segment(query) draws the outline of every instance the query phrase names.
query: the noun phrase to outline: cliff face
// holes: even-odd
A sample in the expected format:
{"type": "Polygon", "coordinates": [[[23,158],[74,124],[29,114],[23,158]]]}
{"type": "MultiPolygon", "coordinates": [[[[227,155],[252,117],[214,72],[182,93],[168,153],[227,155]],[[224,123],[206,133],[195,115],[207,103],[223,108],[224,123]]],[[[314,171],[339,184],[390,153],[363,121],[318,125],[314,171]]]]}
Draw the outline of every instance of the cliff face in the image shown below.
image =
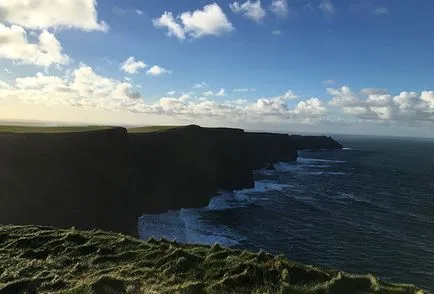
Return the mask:
{"type": "Polygon", "coordinates": [[[129,233],[133,231],[124,228],[133,228],[136,221],[134,217],[129,215],[129,200],[127,196],[127,157],[126,130],[121,128],[87,132],[67,133],[0,133],[0,224],[30,224],[51,225],[59,227],[69,227],[74,226],[85,229],[100,228],[129,233]]]}
{"type": "Polygon", "coordinates": [[[338,142],[333,139],[333,138],[325,136],[308,136],[292,135],[290,136],[289,137],[290,141],[296,148],[298,150],[313,149],[311,150],[330,149],[328,150],[337,149],[342,149],[342,145],[338,142]]]}
{"type": "Polygon", "coordinates": [[[195,126],[169,128],[147,128],[142,131],[130,131],[120,128],[67,133],[0,133],[0,224],[34,224],[55,226],[60,228],[75,226],[82,229],[97,228],[137,235],[137,218],[144,213],[157,213],[184,208],[204,207],[220,190],[232,190],[254,187],[253,170],[278,161],[296,161],[298,149],[323,149],[340,148],[340,144],[328,137],[304,137],[265,133],[246,133],[240,129],[214,128],[203,128],[195,126]]]}
{"type": "Polygon", "coordinates": [[[265,165],[281,161],[288,162],[292,162],[296,160],[298,155],[296,146],[287,134],[258,133],[245,133],[245,139],[248,146],[247,152],[249,156],[250,164],[252,169],[256,169],[263,168],[265,165]]]}
{"type": "Polygon", "coordinates": [[[253,186],[253,176],[247,162],[247,157],[244,151],[243,131],[235,129],[207,129],[194,126],[187,126],[158,132],[142,133],[133,133],[129,135],[129,142],[130,184],[132,197],[139,200],[140,213],[158,213],[173,209],[178,209],[186,207],[201,207],[207,205],[210,198],[216,195],[219,189],[230,190],[253,186]]]}

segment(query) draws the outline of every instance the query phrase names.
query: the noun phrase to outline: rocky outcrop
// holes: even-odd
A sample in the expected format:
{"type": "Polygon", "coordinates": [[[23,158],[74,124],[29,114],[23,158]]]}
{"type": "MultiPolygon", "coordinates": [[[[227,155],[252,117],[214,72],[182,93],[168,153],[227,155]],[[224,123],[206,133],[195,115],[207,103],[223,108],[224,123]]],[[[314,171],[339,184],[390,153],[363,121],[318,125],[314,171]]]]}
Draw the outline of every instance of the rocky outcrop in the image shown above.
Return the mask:
{"type": "Polygon", "coordinates": [[[254,187],[253,170],[280,161],[293,162],[297,157],[297,149],[321,149],[340,148],[339,144],[330,138],[289,136],[285,134],[257,133],[247,133],[240,129],[216,128],[204,128],[193,126],[162,128],[154,127],[128,131],[122,128],[53,133],[42,132],[30,133],[0,133],[0,224],[33,224],[54,226],[63,228],[74,226],[81,229],[97,228],[137,235],[137,218],[144,213],[157,213],[184,208],[204,207],[219,190],[232,190],[254,187]]]}

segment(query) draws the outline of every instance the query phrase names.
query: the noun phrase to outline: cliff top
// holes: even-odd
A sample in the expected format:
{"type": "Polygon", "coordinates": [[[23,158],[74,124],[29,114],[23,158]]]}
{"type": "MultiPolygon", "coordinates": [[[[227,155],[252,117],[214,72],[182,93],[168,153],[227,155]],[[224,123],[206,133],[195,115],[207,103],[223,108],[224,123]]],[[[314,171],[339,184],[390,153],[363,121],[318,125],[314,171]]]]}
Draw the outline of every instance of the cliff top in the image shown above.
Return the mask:
{"type": "Polygon", "coordinates": [[[146,242],[119,234],[100,231],[80,231],[73,229],[64,230],[37,226],[0,226],[0,267],[3,272],[0,276],[0,293],[11,293],[206,293],[369,293],[424,293],[413,286],[392,284],[380,281],[371,275],[352,275],[337,271],[321,269],[296,263],[281,256],[274,256],[263,252],[257,253],[224,248],[217,245],[212,246],[179,244],[165,240],[159,241],[151,239],[146,242]]]}
{"type": "Polygon", "coordinates": [[[117,127],[103,126],[26,126],[4,125],[0,125],[0,133],[70,133],[83,132],[98,131],[105,130],[114,129],[117,127]]]}

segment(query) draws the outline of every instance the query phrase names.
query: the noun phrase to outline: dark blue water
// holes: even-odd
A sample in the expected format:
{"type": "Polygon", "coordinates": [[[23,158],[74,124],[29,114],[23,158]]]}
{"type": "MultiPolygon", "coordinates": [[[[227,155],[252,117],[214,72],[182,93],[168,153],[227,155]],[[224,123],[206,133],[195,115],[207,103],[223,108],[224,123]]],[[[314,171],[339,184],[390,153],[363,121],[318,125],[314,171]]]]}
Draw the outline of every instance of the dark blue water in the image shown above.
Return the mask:
{"type": "Polygon", "coordinates": [[[427,290],[434,290],[434,141],[430,140],[353,137],[337,137],[339,141],[348,149],[343,151],[301,152],[299,161],[294,164],[279,164],[276,171],[257,171],[258,189],[241,191],[214,198],[209,207],[203,209],[172,212],[156,217],[144,217],[141,224],[143,238],[156,233],[188,242],[205,243],[219,242],[229,246],[258,250],[262,249],[274,253],[283,253],[290,259],[310,264],[358,273],[372,273],[387,281],[413,283],[427,290]]]}

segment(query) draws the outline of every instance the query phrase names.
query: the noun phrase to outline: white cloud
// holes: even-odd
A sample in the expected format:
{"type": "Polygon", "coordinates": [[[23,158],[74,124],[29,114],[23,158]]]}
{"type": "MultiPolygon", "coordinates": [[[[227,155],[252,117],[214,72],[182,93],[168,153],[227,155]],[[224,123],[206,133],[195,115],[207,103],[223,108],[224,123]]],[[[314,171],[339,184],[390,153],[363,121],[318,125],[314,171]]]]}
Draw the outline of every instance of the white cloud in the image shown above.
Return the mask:
{"type": "Polygon", "coordinates": [[[221,8],[215,3],[204,6],[202,10],[199,9],[192,12],[188,11],[181,14],[175,19],[171,12],[164,12],[161,17],[153,20],[154,26],[158,28],[167,28],[167,35],[170,37],[175,37],[183,41],[188,35],[192,38],[199,38],[210,35],[219,36],[224,33],[230,32],[234,30],[233,26],[229,21],[221,8]]]}
{"type": "Polygon", "coordinates": [[[98,21],[97,9],[96,8],[97,4],[96,0],[76,0],[72,1],[58,0],[34,0],[28,1],[16,0],[4,0],[0,2],[0,21],[12,24],[16,24],[26,28],[33,29],[62,28],[74,28],[89,31],[95,30],[100,31],[108,31],[108,25],[102,21],[98,21]]]}
{"type": "Polygon", "coordinates": [[[13,60],[25,64],[30,64],[47,67],[54,64],[63,65],[70,63],[70,59],[67,55],[63,53],[63,49],[60,43],[53,34],[45,30],[40,33],[37,38],[37,42],[33,43],[29,41],[28,36],[24,28],[14,25],[8,27],[0,23],[0,59],[3,58],[13,60]]]}
{"type": "Polygon", "coordinates": [[[333,98],[330,102],[330,104],[334,106],[347,107],[353,107],[361,105],[362,103],[354,93],[352,93],[351,89],[347,86],[343,86],[342,88],[338,89],[331,88],[327,88],[327,93],[334,97],[333,98]]]}
{"type": "Polygon", "coordinates": [[[388,93],[389,92],[385,89],[369,88],[365,88],[363,89],[359,92],[363,95],[369,96],[370,95],[384,95],[388,93]]]}
{"type": "Polygon", "coordinates": [[[136,74],[142,69],[146,68],[147,66],[145,63],[139,60],[136,60],[135,57],[131,56],[120,65],[120,69],[125,72],[131,74],[136,74]]]}
{"type": "Polygon", "coordinates": [[[155,76],[159,76],[165,74],[172,74],[172,71],[170,70],[168,70],[157,65],[153,65],[146,73],[148,75],[155,76]]]}
{"type": "Polygon", "coordinates": [[[324,14],[329,15],[333,15],[335,12],[335,8],[333,4],[330,0],[322,0],[318,7],[324,14]]]}
{"type": "Polygon", "coordinates": [[[282,34],[281,30],[273,30],[272,33],[272,35],[279,36],[282,34]]]}
{"type": "Polygon", "coordinates": [[[360,2],[351,3],[350,6],[350,11],[357,13],[365,12],[370,13],[377,15],[385,15],[390,14],[390,12],[388,8],[384,6],[378,6],[371,1],[369,0],[358,1],[360,2]]]}
{"type": "Polygon", "coordinates": [[[183,40],[186,38],[186,34],[183,27],[175,21],[175,20],[172,13],[170,12],[164,12],[162,16],[159,18],[153,20],[153,25],[158,28],[166,28],[168,29],[167,36],[172,37],[172,36],[178,38],[179,40],[183,40]]]}
{"type": "Polygon", "coordinates": [[[115,80],[96,74],[92,68],[83,64],[77,68],[67,77],[62,77],[46,75],[42,73],[38,73],[34,76],[19,78],[15,79],[14,83],[9,85],[9,88],[0,87],[0,100],[10,99],[27,103],[50,106],[51,105],[65,105],[77,107],[95,107],[103,109],[120,110],[127,110],[134,111],[145,107],[140,93],[134,90],[133,86],[129,83],[115,80]]]}
{"type": "Polygon", "coordinates": [[[171,96],[175,94],[176,92],[174,90],[170,90],[172,91],[166,92],[168,93],[166,94],[171,96]]]}
{"type": "Polygon", "coordinates": [[[142,10],[138,9],[136,9],[135,12],[137,15],[143,15],[144,14],[142,10]]]}
{"type": "Polygon", "coordinates": [[[273,0],[271,4],[270,8],[273,13],[279,17],[285,17],[287,16],[289,11],[288,9],[288,5],[287,0],[273,0]]]}
{"type": "Polygon", "coordinates": [[[429,106],[430,109],[434,110],[434,91],[423,91],[421,95],[421,99],[426,102],[429,106]]]}
{"type": "Polygon", "coordinates": [[[345,86],[339,89],[327,89],[329,94],[333,96],[330,105],[340,107],[344,113],[354,115],[361,119],[370,120],[420,121],[429,120],[434,120],[434,108],[432,105],[433,92],[429,91],[425,91],[420,94],[416,92],[411,92],[403,91],[394,97],[385,90],[372,88],[362,89],[360,92],[361,95],[366,96],[366,98],[360,98],[357,94],[353,93],[349,87],[345,86]]]}
{"type": "Polygon", "coordinates": [[[282,97],[283,97],[283,99],[287,100],[298,99],[298,97],[292,90],[288,90],[282,97]]]}
{"type": "Polygon", "coordinates": [[[194,85],[194,89],[195,87],[196,89],[208,87],[208,84],[205,82],[199,82],[201,83],[197,83],[194,85]]]}
{"type": "Polygon", "coordinates": [[[390,13],[388,9],[389,8],[383,7],[378,7],[374,9],[374,13],[378,15],[387,14],[389,14],[390,13]]]}
{"type": "Polygon", "coordinates": [[[205,96],[213,96],[214,95],[213,91],[207,91],[202,94],[205,96]]]}
{"type": "Polygon", "coordinates": [[[320,117],[326,113],[326,108],[321,100],[317,98],[311,98],[305,101],[300,101],[297,105],[294,110],[295,113],[299,114],[305,118],[320,117]]]}
{"type": "Polygon", "coordinates": [[[251,0],[247,0],[247,1],[241,4],[238,2],[233,2],[230,6],[231,9],[234,13],[239,14],[243,14],[244,16],[253,20],[256,22],[261,22],[264,17],[266,16],[266,12],[265,11],[262,7],[261,2],[262,1],[258,0],[252,2],[251,0]]]}
{"type": "Polygon", "coordinates": [[[323,80],[322,83],[326,85],[332,85],[336,83],[334,80],[330,79],[328,80],[323,80]]]}
{"type": "Polygon", "coordinates": [[[6,74],[11,74],[11,72],[8,68],[4,68],[4,72],[8,73],[6,74]]]}
{"type": "Polygon", "coordinates": [[[221,88],[216,94],[216,96],[221,96],[219,97],[223,96],[226,96],[225,89],[221,88]]]}
{"type": "Polygon", "coordinates": [[[252,92],[256,91],[256,89],[250,88],[236,88],[232,90],[235,92],[252,92]]]}

